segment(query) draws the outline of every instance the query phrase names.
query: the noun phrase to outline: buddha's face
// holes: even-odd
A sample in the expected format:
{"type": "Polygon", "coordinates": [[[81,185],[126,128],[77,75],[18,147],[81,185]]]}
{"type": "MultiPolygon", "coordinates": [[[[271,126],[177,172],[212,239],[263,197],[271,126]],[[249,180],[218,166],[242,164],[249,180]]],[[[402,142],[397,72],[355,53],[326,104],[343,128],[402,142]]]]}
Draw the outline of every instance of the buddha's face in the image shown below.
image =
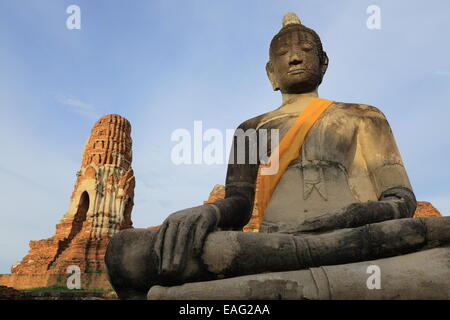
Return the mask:
{"type": "Polygon", "coordinates": [[[320,83],[324,72],[323,64],[320,58],[319,49],[311,34],[297,30],[293,30],[280,35],[272,43],[270,53],[270,61],[268,65],[268,69],[269,77],[275,89],[279,89],[283,93],[301,93],[310,92],[316,89],[320,83]]]}

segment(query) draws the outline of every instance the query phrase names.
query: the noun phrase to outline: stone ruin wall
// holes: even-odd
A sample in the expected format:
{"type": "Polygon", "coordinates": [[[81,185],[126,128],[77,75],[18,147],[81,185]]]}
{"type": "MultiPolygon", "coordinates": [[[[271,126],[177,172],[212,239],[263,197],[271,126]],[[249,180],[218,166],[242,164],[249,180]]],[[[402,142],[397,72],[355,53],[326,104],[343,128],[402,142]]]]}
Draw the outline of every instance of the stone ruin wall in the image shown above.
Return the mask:
{"type": "Polygon", "coordinates": [[[30,241],[30,250],[26,256],[11,268],[12,275],[1,275],[0,284],[18,288],[41,287],[53,284],[61,280],[63,286],[67,277],[67,267],[71,265],[79,266],[82,274],[83,283],[82,287],[101,288],[110,287],[104,272],[104,256],[109,239],[120,230],[132,227],[131,214],[133,204],[135,180],[131,166],[132,154],[131,125],[126,119],[118,115],[113,114],[102,117],[96,122],[86,143],[83,151],[81,168],[76,175],[76,180],[70,200],[69,208],[57,225],[55,234],[49,239],[34,241],[30,241]]]}

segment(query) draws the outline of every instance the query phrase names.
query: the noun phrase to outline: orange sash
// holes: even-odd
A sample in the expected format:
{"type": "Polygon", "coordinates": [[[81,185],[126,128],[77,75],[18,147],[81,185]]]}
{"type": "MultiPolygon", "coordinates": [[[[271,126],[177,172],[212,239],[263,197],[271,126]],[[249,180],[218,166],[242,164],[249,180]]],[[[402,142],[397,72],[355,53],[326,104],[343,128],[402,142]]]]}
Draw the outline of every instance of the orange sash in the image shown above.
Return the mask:
{"type": "Polygon", "coordinates": [[[309,131],[318,119],[328,107],[332,105],[335,101],[319,98],[315,98],[298,117],[296,121],[282,139],[279,144],[271,155],[270,160],[267,164],[260,164],[258,170],[258,174],[256,182],[255,206],[251,221],[246,227],[251,230],[257,232],[260,224],[264,218],[264,213],[268,205],[272,195],[277,185],[290,163],[299,157],[300,151],[306,137],[309,131]],[[276,173],[271,173],[269,168],[276,163],[273,161],[278,161],[278,169],[276,173]]]}

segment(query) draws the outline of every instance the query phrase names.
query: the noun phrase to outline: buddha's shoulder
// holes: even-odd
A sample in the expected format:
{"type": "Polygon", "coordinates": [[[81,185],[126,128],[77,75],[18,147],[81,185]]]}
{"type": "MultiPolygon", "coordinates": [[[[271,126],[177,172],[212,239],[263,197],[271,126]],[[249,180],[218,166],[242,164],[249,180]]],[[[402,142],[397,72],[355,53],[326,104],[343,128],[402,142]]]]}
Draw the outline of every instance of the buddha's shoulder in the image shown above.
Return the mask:
{"type": "MultiPolygon", "coordinates": [[[[386,118],[382,111],[376,107],[369,105],[356,103],[334,102],[330,108],[326,112],[328,117],[344,117],[347,119],[353,119],[357,120],[362,119],[375,119],[386,120],[386,118]]],[[[237,128],[245,130],[252,129],[256,129],[267,123],[268,123],[274,120],[289,117],[294,117],[298,116],[294,114],[283,114],[277,109],[254,117],[244,121],[237,128]]]]}
{"type": "Polygon", "coordinates": [[[256,129],[260,127],[261,123],[263,123],[274,116],[274,111],[270,111],[265,113],[246,120],[239,125],[238,128],[241,129],[247,130],[248,129],[256,129]]]}
{"type": "Polygon", "coordinates": [[[364,119],[375,119],[386,120],[384,113],[379,109],[377,107],[365,104],[353,103],[339,102],[335,102],[329,110],[329,114],[332,115],[349,117],[359,119],[363,118],[364,119]]]}
{"type": "Polygon", "coordinates": [[[289,122],[289,120],[296,119],[299,114],[294,112],[286,113],[278,108],[273,110],[254,117],[243,122],[238,128],[245,129],[253,129],[277,127],[277,128],[282,124],[289,122]]]}

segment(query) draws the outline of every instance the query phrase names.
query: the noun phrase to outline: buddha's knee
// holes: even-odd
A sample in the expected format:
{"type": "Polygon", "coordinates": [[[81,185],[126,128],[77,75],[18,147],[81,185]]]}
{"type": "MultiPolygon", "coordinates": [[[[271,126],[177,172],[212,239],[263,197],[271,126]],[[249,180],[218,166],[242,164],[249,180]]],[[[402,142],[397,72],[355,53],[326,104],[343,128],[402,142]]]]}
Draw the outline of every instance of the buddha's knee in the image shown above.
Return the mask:
{"type": "Polygon", "coordinates": [[[157,261],[153,251],[153,246],[156,239],[157,232],[153,230],[143,229],[126,229],[113,236],[108,245],[105,256],[105,262],[108,279],[120,298],[127,299],[144,299],[150,287],[154,284],[157,279],[157,261]]]}

